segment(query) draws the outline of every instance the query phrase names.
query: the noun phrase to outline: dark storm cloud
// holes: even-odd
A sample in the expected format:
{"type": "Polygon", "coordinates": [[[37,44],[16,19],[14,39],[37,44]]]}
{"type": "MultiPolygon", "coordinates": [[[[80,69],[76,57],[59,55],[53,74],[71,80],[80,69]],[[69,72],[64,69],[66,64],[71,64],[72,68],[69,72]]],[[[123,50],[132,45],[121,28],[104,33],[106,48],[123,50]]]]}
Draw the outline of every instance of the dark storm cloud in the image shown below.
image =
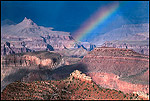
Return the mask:
{"type": "MultiPolygon", "coordinates": [[[[1,1],[1,20],[8,19],[9,19],[17,23],[21,22],[24,18],[25,17],[32,19],[33,21],[39,25],[45,26],[48,27],[54,27],[56,31],[57,30],[60,30],[65,31],[72,32],[78,29],[81,24],[87,19],[100,7],[112,3],[112,1],[65,1],[1,1]]],[[[126,3],[120,7],[118,11],[116,16],[118,16],[118,22],[122,22],[120,24],[133,23],[148,23],[149,21],[149,2],[147,1],[131,1],[133,2],[127,1],[122,1],[124,2],[119,1],[120,5],[122,3],[126,3]]],[[[112,21],[112,25],[114,26],[115,29],[115,25],[112,21]]],[[[118,24],[118,26],[116,24],[116,27],[121,26],[118,24]]]]}

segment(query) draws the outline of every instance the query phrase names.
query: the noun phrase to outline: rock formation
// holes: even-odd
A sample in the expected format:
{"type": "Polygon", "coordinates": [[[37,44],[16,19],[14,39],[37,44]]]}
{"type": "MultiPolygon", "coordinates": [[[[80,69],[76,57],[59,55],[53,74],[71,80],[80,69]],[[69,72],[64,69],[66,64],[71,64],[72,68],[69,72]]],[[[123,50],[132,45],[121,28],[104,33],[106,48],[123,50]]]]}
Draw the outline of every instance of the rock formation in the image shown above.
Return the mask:
{"type": "Polygon", "coordinates": [[[46,66],[50,68],[57,63],[59,64],[61,57],[59,54],[53,53],[47,51],[43,51],[41,52],[34,52],[24,53],[20,54],[20,53],[12,55],[9,55],[3,56],[3,62],[2,60],[3,67],[7,67],[14,66],[14,67],[21,66],[39,66],[43,67],[46,66]],[[45,55],[46,53],[46,57],[45,55]]]}
{"type": "Polygon", "coordinates": [[[87,82],[92,82],[92,81],[91,77],[87,76],[86,75],[86,74],[80,72],[82,71],[76,70],[74,71],[74,72],[70,74],[70,80],[72,81],[73,78],[77,79],[81,79],[79,80],[87,82]]]}
{"type": "Polygon", "coordinates": [[[120,90],[127,93],[132,92],[138,92],[140,91],[146,93],[144,94],[148,94],[149,92],[149,58],[148,56],[137,53],[132,50],[128,49],[123,49],[106,47],[102,47],[100,48],[96,48],[92,51],[87,54],[89,55],[84,56],[83,60],[82,58],[82,63],[86,65],[87,69],[87,70],[86,74],[92,77],[93,81],[102,86],[105,87],[113,89],[120,90]]]}
{"type": "Polygon", "coordinates": [[[132,49],[137,52],[143,54],[149,55],[149,24],[145,24],[147,23],[143,24],[134,24],[126,25],[122,25],[122,27],[118,28],[104,34],[101,34],[97,36],[91,41],[89,42],[93,43],[98,46],[112,47],[117,48],[121,48],[132,49]]]}
{"type": "MultiPolygon", "coordinates": [[[[127,39],[135,35],[135,34],[142,33],[147,33],[147,37],[148,36],[149,30],[149,24],[147,23],[143,23],[145,24],[135,24],[123,25],[119,28],[117,28],[105,33],[106,34],[101,34],[97,36],[91,41],[90,42],[95,44],[96,45],[102,45],[104,42],[109,41],[118,40],[122,40],[127,39]]],[[[141,38],[143,38],[142,36],[141,38]]]]}
{"type": "Polygon", "coordinates": [[[118,40],[114,41],[109,41],[105,42],[102,46],[108,47],[121,48],[132,49],[137,52],[143,54],[149,55],[149,33],[148,32],[146,33],[138,33],[123,40],[117,41],[118,40]]]}
{"type": "Polygon", "coordinates": [[[70,34],[69,32],[57,31],[53,31],[51,27],[50,28],[42,27],[44,26],[39,26],[30,19],[28,19],[25,17],[23,21],[15,25],[2,26],[1,29],[2,27],[1,34],[2,32],[1,39],[1,54],[4,55],[12,54],[17,53],[29,52],[38,51],[42,51],[46,50],[53,51],[62,50],[67,48],[68,49],[77,48],[81,47],[81,45],[86,48],[86,50],[90,51],[96,47],[96,46],[87,42],[86,44],[84,43],[80,43],[76,42],[70,34]],[[6,43],[10,43],[10,47],[9,45],[8,47],[6,43]]]}
{"type": "Polygon", "coordinates": [[[46,73],[51,71],[57,68],[63,64],[64,64],[64,62],[60,54],[52,52],[44,51],[40,51],[42,52],[36,52],[20,53],[11,55],[1,56],[1,75],[1,81],[2,85],[1,86],[1,90],[7,85],[12,82],[16,81],[17,80],[29,81],[40,80],[39,76],[40,78],[41,76],[41,80],[47,80],[48,76],[46,73]]]}
{"type": "Polygon", "coordinates": [[[2,27],[1,34],[2,32],[1,39],[2,39],[1,46],[1,53],[2,55],[6,55],[14,53],[18,53],[27,52],[36,51],[49,50],[51,51],[56,50],[60,50],[64,49],[64,45],[67,48],[74,48],[74,42],[75,42],[73,38],[72,37],[69,32],[56,31],[52,31],[53,28],[48,28],[41,26],[39,26],[30,19],[28,19],[25,17],[23,21],[18,24],[14,25],[2,26],[1,29],[2,27]],[[10,47],[7,47],[6,42],[10,43],[10,47]]]}
{"type": "Polygon", "coordinates": [[[63,49],[62,51],[58,51],[61,55],[71,57],[77,57],[81,58],[87,54],[88,52],[86,49],[81,46],[81,47],[74,49],[63,49]]]}
{"type": "Polygon", "coordinates": [[[128,100],[126,99],[135,100],[140,100],[144,98],[140,98],[137,94],[129,93],[129,94],[118,91],[100,87],[93,82],[91,82],[91,80],[92,79],[84,74],[81,74],[81,72],[77,70],[70,74],[69,78],[62,80],[49,80],[43,81],[25,82],[14,82],[10,84],[5,88],[1,94],[1,100],[84,100],[113,100],[128,100]],[[86,82],[86,81],[90,81],[90,82],[86,82]],[[87,78],[85,79],[82,78],[87,78]]]}

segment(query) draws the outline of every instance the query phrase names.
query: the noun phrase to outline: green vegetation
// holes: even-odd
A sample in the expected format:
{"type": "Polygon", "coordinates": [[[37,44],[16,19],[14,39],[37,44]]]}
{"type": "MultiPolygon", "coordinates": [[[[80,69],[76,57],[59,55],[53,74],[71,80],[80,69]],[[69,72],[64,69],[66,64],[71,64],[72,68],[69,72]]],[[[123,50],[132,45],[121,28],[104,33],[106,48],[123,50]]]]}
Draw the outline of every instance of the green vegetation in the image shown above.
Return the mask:
{"type": "Polygon", "coordinates": [[[119,89],[119,93],[122,93],[124,92],[121,92],[119,89]]]}
{"type": "Polygon", "coordinates": [[[70,84],[68,84],[68,89],[70,86],[70,84]]]}
{"type": "Polygon", "coordinates": [[[126,97],[125,93],[124,95],[124,99],[126,97]]]}

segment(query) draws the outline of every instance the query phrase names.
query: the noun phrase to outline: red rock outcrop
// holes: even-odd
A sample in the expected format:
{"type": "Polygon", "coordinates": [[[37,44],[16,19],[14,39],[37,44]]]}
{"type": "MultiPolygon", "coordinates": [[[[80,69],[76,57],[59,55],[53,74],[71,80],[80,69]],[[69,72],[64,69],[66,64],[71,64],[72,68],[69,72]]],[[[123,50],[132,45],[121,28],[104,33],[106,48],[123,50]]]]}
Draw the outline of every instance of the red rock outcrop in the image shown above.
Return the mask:
{"type": "Polygon", "coordinates": [[[92,80],[90,76],[86,76],[86,74],[82,73],[80,72],[82,71],[76,70],[74,72],[70,74],[70,80],[72,81],[73,78],[77,79],[81,79],[79,80],[87,82],[92,82],[92,80]]]}
{"type": "Polygon", "coordinates": [[[100,87],[92,81],[90,78],[79,71],[77,70],[72,73],[69,78],[62,80],[56,80],[58,81],[52,80],[41,81],[27,82],[14,82],[10,84],[2,91],[1,96],[1,100],[128,100],[126,99],[135,100],[141,100],[141,98],[136,94],[131,93],[127,94],[126,92],[126,94],[120,91],[118,91],[106,88],[100,87]],[[80,79],[79,80],[80,76],[82,76],[89,79],[88,81],[90,80],[90,82],[85,82],[87,81],[84,79],[80,79]]]}
{"type": "Polygon", "coordinates": [[[140,91],[145,93],[149,93],[149,68],[149,58],[148,56],[137,53],[132,50],[127,49],[111,48],[106,47],[102,47],[100,48],[96,48],[87,55],[82,59],[81,63],[84,63],[87,67],[87,71],[89,71],[85,73],[92,77],[93,81],[94,81],[104,87],[120,90],[127,93],[132,92],[136,92],[140,91]]]}
{"type": "Polygon", "coordinates": [[[22,57],[25,58],[26,61],[28,61],[27,65],[28,64],[31,62],[36,65],[47,66],[51,66],[53,64],[53,60],[51,59],[41,59],[35,56],[25,55],[22,57]]]}

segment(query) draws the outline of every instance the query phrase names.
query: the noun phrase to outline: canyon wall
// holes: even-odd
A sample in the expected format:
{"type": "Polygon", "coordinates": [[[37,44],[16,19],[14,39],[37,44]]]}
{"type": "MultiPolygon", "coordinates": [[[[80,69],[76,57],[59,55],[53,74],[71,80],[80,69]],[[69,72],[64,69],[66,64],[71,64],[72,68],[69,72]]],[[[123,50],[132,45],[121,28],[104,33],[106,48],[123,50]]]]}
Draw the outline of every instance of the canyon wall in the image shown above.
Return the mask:
{"type": "Polygon", "coordinates": [[[85,64],[87,68],[86,68],[88,72],[85,73],[91,77],[92,77],[93,81],[100,85],[101,86],[113,89],[120,90],[127,93],[136,92],[144,92],[145,94],[149,93],[149,58],[148,56],[137,53],[132,50],[128,49],[123,49],[106,47],[102,47],[100,48],[96,48],[92,51],[87,54],[89,55],[84,56],[84,57],[81,61],[81,63],[85,64]]]}
{"type": "Polygon", "coordinates": [[[40,51],[42,52],[33,52],[23,53],[13,54],[9,55],[1,56],[1,90],[7,85],[12,82],[19,80],[25,81],[25,82],[29,81],[40,80],[46,80],[48,79],[48,75],[45,74],[49,72],[50,72],[55,69],[59,67],[63,64],[64,64],[64,61],[61,55],[57,53],[45,51],[40,51]]]}

